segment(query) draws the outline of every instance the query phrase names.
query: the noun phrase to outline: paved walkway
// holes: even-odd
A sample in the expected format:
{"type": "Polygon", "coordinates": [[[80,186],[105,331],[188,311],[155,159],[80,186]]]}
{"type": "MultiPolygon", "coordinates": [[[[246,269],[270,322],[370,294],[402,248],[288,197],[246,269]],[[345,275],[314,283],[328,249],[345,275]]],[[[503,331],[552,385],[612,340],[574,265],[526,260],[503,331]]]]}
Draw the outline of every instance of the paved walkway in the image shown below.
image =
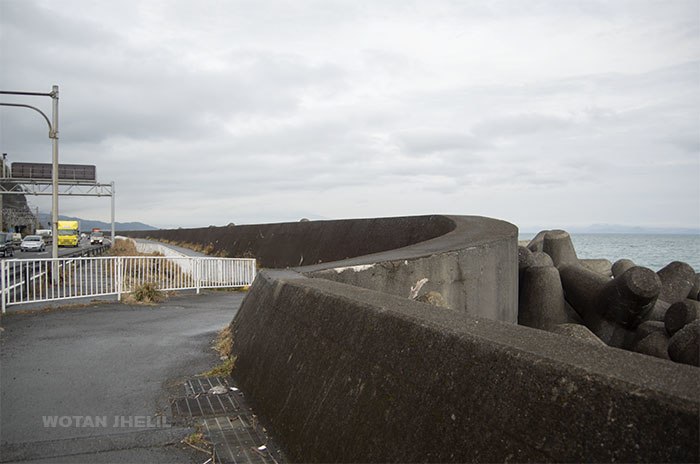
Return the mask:
{"type": "Polygon", "coordinates": [[[171,404],[173,392],[187,379],[209,370],[221,362],[211,347],[217,332],[229,324],[238,309],[245,292],[209,291],[199,295],[192,294],[174,297],[156,306],[129,305],[113,303],[77,308],[4,315],[0,322],[0,463],[34,459],[45,462],[206,462],[206,456],[180,444],[180,440],[195,430],[187,424],[173,423],[171,404]]]}

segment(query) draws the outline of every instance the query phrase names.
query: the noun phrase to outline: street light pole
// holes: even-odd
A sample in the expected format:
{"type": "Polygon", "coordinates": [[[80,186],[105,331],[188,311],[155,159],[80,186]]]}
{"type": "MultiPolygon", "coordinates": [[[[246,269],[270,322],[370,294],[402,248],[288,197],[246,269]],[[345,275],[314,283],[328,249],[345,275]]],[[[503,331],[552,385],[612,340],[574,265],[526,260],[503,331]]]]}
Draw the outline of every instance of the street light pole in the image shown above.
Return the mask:
{"type": "Polygon", "coordinates": [[[4,91],[0,90],[0,94],[13,95],[40,96],[48,96],[52,98],[52,121],[50,121],[44,112],[33,106],[24,104],[8,103],[0,102],[0,106],[23,107],[31,109],[39,113],[45,120],[49,127],[49,136],[52,140],[52,185],[53,189],[52,196],[52,258],[58,258],[57,232],[58,208],[58,109],[59,87],[53,84],[51,93],[10,91],[4,91]]]}
{"type": "Polygon", "coordinates": [[[114,248],[115,242],[115,185],[113,180],[111,183],[111,243],[110,248],[114,248]]]}
{"type": "Polygon", "coordinates": [[[59,89],[57,85],[53,85],[51,94],[52,102],[52,130],[50,136],[52,139],[52,256],[54,259],[58,258],[58,236],[57,232],[58,210],[58,148],[58,109],[59,89]]]}

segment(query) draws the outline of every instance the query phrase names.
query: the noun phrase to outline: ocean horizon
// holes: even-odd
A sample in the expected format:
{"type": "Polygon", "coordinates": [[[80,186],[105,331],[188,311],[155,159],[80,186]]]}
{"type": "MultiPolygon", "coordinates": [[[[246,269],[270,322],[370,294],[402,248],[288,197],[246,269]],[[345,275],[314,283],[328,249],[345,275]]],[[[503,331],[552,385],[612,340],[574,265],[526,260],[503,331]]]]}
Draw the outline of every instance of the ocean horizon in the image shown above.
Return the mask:
{"type": "MultiPolygon", "coordinates": [[[[630,259],[638,265],[657,271],[674,261],[682,261],[692,266],[696,273],[700,272],[700,234],[652,234],[630,233],[570,233],[578,258],[585,259],[608,259],[613,263],[620,259],[630,259]]],[[[519,233],[519,241],[530,241],[537,233],[519,233]]]]}

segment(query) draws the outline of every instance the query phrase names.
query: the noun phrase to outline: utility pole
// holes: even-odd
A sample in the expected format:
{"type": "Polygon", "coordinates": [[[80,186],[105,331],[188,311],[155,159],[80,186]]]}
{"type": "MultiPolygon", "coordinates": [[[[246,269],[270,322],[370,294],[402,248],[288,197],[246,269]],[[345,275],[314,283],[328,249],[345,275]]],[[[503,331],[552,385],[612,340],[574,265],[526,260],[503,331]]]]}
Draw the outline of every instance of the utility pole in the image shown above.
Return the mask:
{"type": "MultiPolygon", "coordinates": [[[[3,199],[4,195],[0,194],[0,232],[5,230],[4,229],[4,224],[3,203],[3,199]]],[[[6,176],[7,178],[6,171],[6,165],[7,153],[3,153],[2,156],[2,175],[3,181],[6,176]]]]}
{"type": "Polygon", "coordinates": [[[115,185],[113,180],[111,183],[112,196],[111,194],[111,243],[110,248],[114,248],[115,242],[115,185]]]}

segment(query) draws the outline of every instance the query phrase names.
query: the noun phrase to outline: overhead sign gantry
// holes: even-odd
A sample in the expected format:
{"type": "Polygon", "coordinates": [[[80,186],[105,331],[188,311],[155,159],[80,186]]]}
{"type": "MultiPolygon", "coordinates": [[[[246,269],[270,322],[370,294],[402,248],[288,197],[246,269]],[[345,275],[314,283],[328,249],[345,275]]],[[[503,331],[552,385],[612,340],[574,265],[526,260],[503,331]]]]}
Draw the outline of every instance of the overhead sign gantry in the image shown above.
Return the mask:
{"type": "MultiPolygon", "coordinates": [[[[13,163],[13,174],[8,179],[4,168],[0,180],[0,202],[3,194],[40,195],[52,195],[52,231],[53,237],[57,237],[58,208],[58,195],[93,196],[111,196],[112,247],[114,244],[114,182],[107,184],[97,184],[95,173],[95,167],[91,165],[92,171],[92,178],[80,179],[67,177],[61,178],[62,166],[65,173],[77,172],[75,168],[83,165],[58,165],[58,108],[59,88],[55,84],[50,93],[13,91],[4,91],[0,90],[0,94],[24,96],[47,96],[52,98],[52,120],[44,112],[33,106],[25,104],[0,102],[0,106],[18,107],[29,108],[39,113],[48,124],[49,132],[49,137],[52,141],[52,164],[30,163],[13,163]],[[26,166],[18,166],[18,176],[14,175],[15,164],[26,166]],[[36,173],[30,166],[36,166],[36,173]]],[[[57,241],[52,239],[52,257],[57,259],[58,255],[57,241]]]]}

